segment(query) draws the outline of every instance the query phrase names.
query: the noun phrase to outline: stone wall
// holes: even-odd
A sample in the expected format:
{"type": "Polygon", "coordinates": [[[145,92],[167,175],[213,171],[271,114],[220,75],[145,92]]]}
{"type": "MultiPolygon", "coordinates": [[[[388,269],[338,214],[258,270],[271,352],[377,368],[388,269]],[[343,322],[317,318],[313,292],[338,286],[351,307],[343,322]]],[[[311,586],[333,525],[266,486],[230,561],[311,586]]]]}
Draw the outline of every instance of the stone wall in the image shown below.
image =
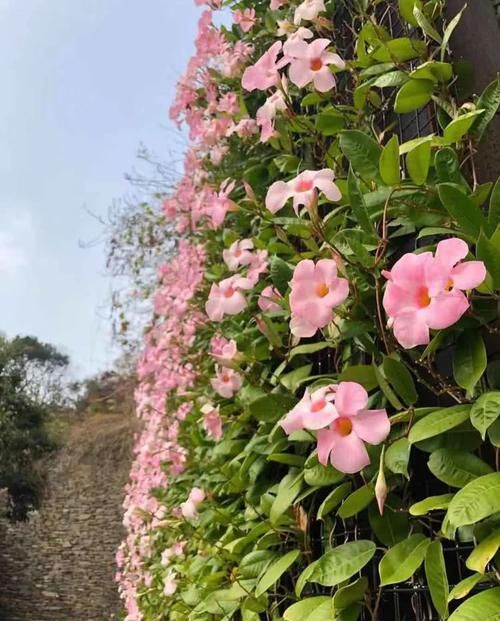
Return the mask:
{"type": "Polygon", "coordinates": [[[40,511],[27,522],[12,524],[0,519],[0,621],[107,621],[118,618],[119,600],[114,579],[115,567],[114,556],[122,537],[122,513],[123,487],[127,481],[131,462],[132,418],[114,415],[91,417],[72,426],[67,443],[48,468],[47,486],[40,511]]]}

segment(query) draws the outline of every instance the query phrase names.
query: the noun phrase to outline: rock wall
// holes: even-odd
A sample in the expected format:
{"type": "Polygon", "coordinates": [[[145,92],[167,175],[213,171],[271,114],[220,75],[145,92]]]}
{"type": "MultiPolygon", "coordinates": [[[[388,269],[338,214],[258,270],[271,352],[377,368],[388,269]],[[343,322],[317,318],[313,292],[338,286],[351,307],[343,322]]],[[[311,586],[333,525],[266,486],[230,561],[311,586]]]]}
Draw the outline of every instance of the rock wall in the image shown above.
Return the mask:
{"type": "Polygon", "coordinates": [[[118,618],[119,600],[114,579],[116,550],[122,538],[122,513],[123,487],[127,481],[131,462],[131,446],[133,435],[133,419],[128,416],[107,415],[89,417],[72,426],[66,445],[48,467],[47,486],[41,508],[28,522],[13,523],[0,519],[0,621],[107,621],[118,618]]]}

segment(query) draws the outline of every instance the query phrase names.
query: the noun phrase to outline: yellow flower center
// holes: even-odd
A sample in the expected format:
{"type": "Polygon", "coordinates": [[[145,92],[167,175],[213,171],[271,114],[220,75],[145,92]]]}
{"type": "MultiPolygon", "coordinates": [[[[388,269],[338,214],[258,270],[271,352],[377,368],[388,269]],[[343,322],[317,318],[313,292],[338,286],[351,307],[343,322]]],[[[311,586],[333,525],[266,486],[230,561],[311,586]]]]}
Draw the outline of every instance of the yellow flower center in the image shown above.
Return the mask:
{"type": "Polygon", "coordinates": [[[430,305],[431,301],[431,298],[430,298],[428,289],[424,287],[419,290],[417,294],[417,304],[420,308],[424,308],[430,305]]]}
{"type": "Polygon", "coordinates": [[[346,437],[350,435],[353,427],[352,422],[349,418],[340,418],[335,421],[336,430],[342,437],[346,437]]]}
{"type": "Polygon", "coordinates": [[[319,58],[315,58],[317,59],[312,59],[310,62],[310,69],[313,71],[318,71],[323,67],[323,63],[321,59],[319,58]]]}
{"type": "Polygon", "coordinates": [[[318,296],[321,298],[323,298],[327,296],[329,292],[330,291],[328,286],[324,283],[323,283],[318,286],[316,291],[318,296]]]}

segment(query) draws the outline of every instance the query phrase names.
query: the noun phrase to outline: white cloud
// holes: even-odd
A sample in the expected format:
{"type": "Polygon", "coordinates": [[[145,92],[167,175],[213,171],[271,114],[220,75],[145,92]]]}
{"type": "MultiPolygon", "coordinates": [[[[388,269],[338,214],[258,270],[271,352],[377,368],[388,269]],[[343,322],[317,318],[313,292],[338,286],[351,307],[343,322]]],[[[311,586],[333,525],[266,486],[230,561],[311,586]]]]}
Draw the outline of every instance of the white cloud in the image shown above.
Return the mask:
{"type": "Polygon", "coordinates": [[[11,275],[27,265],[30,260],[33,248],[34,238],[34,230],[33,221],[31,215],[28,211],[21,211],[10,209],[2,209],[0,212],[0,278],[2,274],[11,275]]]}

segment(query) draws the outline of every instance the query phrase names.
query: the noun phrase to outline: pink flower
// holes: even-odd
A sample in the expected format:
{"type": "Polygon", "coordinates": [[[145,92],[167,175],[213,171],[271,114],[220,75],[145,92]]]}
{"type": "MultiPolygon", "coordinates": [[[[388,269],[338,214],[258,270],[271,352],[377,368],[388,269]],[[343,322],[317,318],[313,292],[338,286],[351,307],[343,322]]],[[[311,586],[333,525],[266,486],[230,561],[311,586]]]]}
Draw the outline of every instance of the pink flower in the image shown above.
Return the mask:
{"type": "Polygon", "coordinates": [[[225,315],[236,315],[248,306],[242,291],[252,288],[252,282],[248,279],[236,275],[223,280],[218,284],[212,284],[208,299],[205,308],[208,317],[213,321],[221,321],[225,315]]]}
{"type": "Polygon", "coordinates": [[[256,16],[256,10],[252,8],[248,8],[242,11],[240,10],[234,11],[233,16],[234,22],[239,25],[242,31],[246,33],[253,28],[257,21],[256,16]]]}
{"type": "Polygon", "coordinates": [[[282,306],[278,303],[283,299],[281,295],[277,289],[270,285],[265,288],[261,293],[258,300],[258,305],[261,310],[265,312],[276,312],[282,310],[282,306]]]}
{"type": "Polygon", "coordinates": [[[293,197],[293,209],[298,216],[299,206],[310,206],[318,195],[318,190],[324,194],[330,201],[339,201],[342,196],[340,191],[333,181],[334,177],[333,171],[329,169],[323,169],[319,171],[313,171],[307,170],[303,172],[297,177],[287,182],[281,181],[274,182],[268,190],[265,203],[268,210],[274,214],[282,208],[289,199],[293,197]]]}
{"type": "Polygon", "coordinates": [[[197,506],[206,498],[205,493],[201,488],[193,487],[189,495],[187,500],[180,505],[182,515],[186,518],[195,518],[198,514],[197,510],[197,506]]]}
{"type": "Polygon", "coordinates": [[[216,372],[216,377],[211,379],[210,382],[213,389],[221,396],[225,398],[232,398],[237,391],[242,387],[242,378],[240,374],[231,369],[222,367],[217,367],[216,372]]]}
{"type": "Polygon", "coordinates": [[[161,558],[161,564],[167,567],[173,557],[183,555],[183,551],[186,544],[186,541],[179,541],[175,543],[170,547],[166,548],[162,553],[161,558]]]}
{"type": "Polygon", "coordinates": [[[295,9],[294,20],[295,24],[299,25],[303,19],[304,20],[312,21],[318,16],[320,12],[326,11],[324,0],[305,0],[295,9]]]}
{"type": "Polygon", "coordinates": [[[211,340],[211,354],[218,362],[224,366],[226,363],[230,363],[237,356],[238,352],[236,342],[233,340],[228,340],[221,336],[214,336],[211,340]]]}
{"type": "Polygon", "coordinates": [[[322,259],[315,264],[312,260],[304,260],[298,263],[295,269],[291,283],[290,306],[292,314],[290,326],[293,335],[300,337],[311,337],[316,333],[317,329],[322,328],[329,324],[333,318],[333,308],[343,303],[347,298],[349,291],[348,280],[337,277],[337,266],[334,260],[322,259]]]}
{"type": "Polygon", "coordinates": [[[172,596],[176,591],[177,589],[176,576],[175,572],[171,571],[167,575],[164,580],[163,594],[168,597],[172,596]]]}
{"type": "MultiPolygon", "coordinates": [[[[231,193],[234,189],[236,182],[230,179],[226,179],[221,185],[218,193],[214,192],[208,203],[208,213],[214,228],[219,228],[223,223],[227,212],[238,209],[233,201],[229,198],[231,193]]],[[[225,152],[222,146],[212,151],[217,154],[225,152]]]]}
{"type": "Polygon", "coordinates": [[[299,40],[287,47],[287,55],[291,58],[289,74],[290,79],[297,87],[302,88],[312,82],[317,91],[322,92],[327,92],[335,87],[336,82],[334,77],[329,68],[332,64],[341,69],[345,68],[345,64],[338,54],[332,53],[325,50],[332,43],[327,39],[317,39],[310,44],[303,40],[299,40]]]}
{"type": "Polygon", "coordinates": [[[254,285],[258,282],[260,274],[265,272],[268,267],[268,250],[259,250],[254,254],[253,254],[250,261],[248,265],[248,269],[247,276],[248,280],[254,285]]]}
{"type": "Polygon", "coordinates": [[[374,445],[378,445],[386,439],[390,431],[390,423],[386,410],[366,410],[368,395],[365,389],[359,384],[352,382],[341,382],[336,389],[334,405],[336,412],[335,418],[327,429],[322,429],[317,433],[318,447],[318,459],[321,464],[327,465],[329,460],[337,470],[350,474],[358,472],[368,465],[370,461],[364,442],[374,445]]]}
{"type": "Polygon", "coordinates": [[[335,386],[330,385],[323,388],[318,389],[311,394],[307,388],[301,400],[285,417],[280,423],[280,425],[287,435],[302,429],[311,430],[318,430],[326,427],[338,417],[333,402],[335,398],[335,386]]]}
{"type": "Polygon", "coordinates": [[[299,27],[295,32],[287,33],[285,24],[283,21],[282,27],[286,31],[281,34],[288,34],[288,37],[283,46],[283,51],[286,56],[292,55],[295,44],[300,41],[304,41],[306,39],[310,39],[314,37],[314,34],[311,30],[304,27],[299,27]]]}
{"type": "Polygon", "coordinates": [[[234,241],[229,248],[223,251],[223,257],[224,261],[230,270],[236,271],[240,265],[248,265],[252,259],[252,250],[254,246],[252,240],[248,239],[234,241]]]}
{"type": "Polygon", "coordinates": [[[209,437],[210,437],[217,441],[221,439],[223,434],[222,424],[222,420],[220,416],[219,408],[214,407],[212,404],[205,404],[201,409],[203,416],[203,427],[209,437]]]}
{"type": "Polygon", "coordinates": [[[284,58],[279,61],[277,60],[278,56],[282,50],[282,42],[276,41],[263,56],[253,65],[246,68],[242,78],[242,85],[244,89],[248,91],[259,90],[265,90],[279,84],[280,77],[279,70],[285,66],[289,62],[288,58],[284,58]]]}
{"type": "Polygon", "coordinates": [[[274,125],[274,121],[278,111],[283,111],[287,109],[287,105],[285,101],[282,91],[278,91],[269,97],[263,105],[257,110],[256,117],[256,122],[261,128],[261,134],[260,141],[264,143],[266,142],[275,135],[274,125]]]}
{"type": "Polygon", "coordinates": [[[396,339],[406,349],[430,343],[430,329],[440,330],[455,324],[469,308],[469,302],[463,291],[475,288],[483,282],[486,276],[486,270],[483,261],[460,262],[468,255],[468,246],[463,240],[453,238],[439,242],[434,256],[429,252],[418,254],[408,253],[398,260],[390,272],[384,272],[384,276],[389,280],[383,299],[383,305],[389,317],[389,324],[392,328],[396,339]]]}
{"type": "Polygon", "coordinates": [[[273,10],[277,10],[282,6],[288,2],[288,0],[270,0],[270,9],[273,10]]]}

